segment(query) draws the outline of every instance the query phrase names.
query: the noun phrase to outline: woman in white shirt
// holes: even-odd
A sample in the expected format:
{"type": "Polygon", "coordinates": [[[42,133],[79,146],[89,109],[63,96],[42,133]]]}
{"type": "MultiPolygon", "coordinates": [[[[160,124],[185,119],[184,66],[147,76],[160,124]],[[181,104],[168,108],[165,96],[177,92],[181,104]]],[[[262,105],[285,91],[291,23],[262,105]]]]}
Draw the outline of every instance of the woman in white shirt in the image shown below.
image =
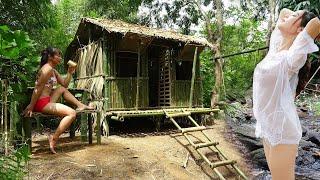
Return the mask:
{"type": "MultiPolygon", "coordinates": [[[[295,159],[298,151],[298,145],[302,135],[301,127],[294,102],[296,91],[300,92],[301,88],[296,89],[298,82],[305,78],[298,77],[299,70],[305,65],[308,54],[319,50],[313,39],[318,38],[320,31],[320,20],[312,13],[303,10],[294,12],[288,9],[284,9],[280,11],[279,19],[270,39],[270,45],[268,53],[264,59],[255,68],[253,80],[253,109],[254,115],[257,121],[256,128],[256,136],[262,138],[267,161],[273,180],[294,180],[295,159]]],[[[302,76],[306,74],[300,73],[302,76]]]]}

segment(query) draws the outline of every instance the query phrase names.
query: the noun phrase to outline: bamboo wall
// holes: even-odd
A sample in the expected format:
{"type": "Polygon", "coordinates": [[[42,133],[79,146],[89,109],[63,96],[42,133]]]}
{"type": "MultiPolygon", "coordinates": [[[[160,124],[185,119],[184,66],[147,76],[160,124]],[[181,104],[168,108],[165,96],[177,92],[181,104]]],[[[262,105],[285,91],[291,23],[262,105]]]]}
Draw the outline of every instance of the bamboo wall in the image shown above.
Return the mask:
{"type": "MultiPolygon", "coordinates": [[[[172,84],[172,91],[171,95],[172,97],[171,106],[184,107],[189,106],[189,99],[190,95],[191,81],[187,80],[174,80],[172,84]]],[[[197,80],[199,81],[195,81],[194,91],[193,96],[193,106],[202,106],[202,85],[201,81],[197,80]]]]}
{"type": "MultiPolygon", "coordinates": [[[[121,77],[117,77],[116,70],[116,65],[117,61],[116,57],[116,53],[119,49],[118,45],[119,43],[119,37],[114,34],[104,34],[105,38],[104,45],[103,50],[104,48],[104,53],[103,53],[105,65],[104,65],[106,77],[105,80],[105,87],[104,89],[106,102],[105,109],[114,108],[134,108],[136,105],[136,96],[137,88],[136,77],[131,77],[127,78],[121,77]]],[[[142,108],[149,106],[149,95],[148,97],[149,92],[148,73],[148,66],[146,57],[142,52],[141,57],[141,70],[139,87],[139,100],[138,107],[142,108]]]]}
{"type": "MultiPolygon", "coordinates": [[[[106,74],[105,81],[104,91],[106,103],[105,104],[105,109],[114,108],[134,108],[136,105],[136,77],[125,78],[123,77],[117,77],[116,70],[117,59],[116,58],[116,53],[122,48],[119,47],[121,39],[118,35],[105,33],[104,36],[104,43],[103,47],[104,51],[103,53],[105,74],[106,74]]],[[[170,69],[172,77],[171,85],[171,90],[170,97],[171,99],[170,106],[183,107],[189,106],[189,101],[191,84],[191,80],[175,80],[176,75],[175,68],[175,61],[177,54],[175,53],[171,54],[172,58],[173,58],[171,62],[172,66],[170,69]]],[[[141,48],[145,51],[141,53],[141,76],[139,92],[139,100],[138,107],[141,108],[149,107],[149,93],[148,62],[150,57],[146,56],[148,49],[146,48],[141,48]]],[[[196,79],[194,89],[193,102],[193,106],[201,107],[203,102],[202,97],[202,83],[199,79],[200,75],[200,64],[198,60],[196,67],[196,79]]]]}
{"type": "MultiPolygon", "coordinates": [[[[106,95],[106,97],[109,97],[108,107],[113,108],[131,108],[135,107],[136,101],[136,78],[115,78],[115,79],[108,80],[107,85],[110,89],[106,95]]],[[[140,84],[139,103],[138,107],[148,107],[149,103],[149,99],[147,95],[149,94],[148,82],[148,78],[141,78],[140,80],[140,84]]]]}

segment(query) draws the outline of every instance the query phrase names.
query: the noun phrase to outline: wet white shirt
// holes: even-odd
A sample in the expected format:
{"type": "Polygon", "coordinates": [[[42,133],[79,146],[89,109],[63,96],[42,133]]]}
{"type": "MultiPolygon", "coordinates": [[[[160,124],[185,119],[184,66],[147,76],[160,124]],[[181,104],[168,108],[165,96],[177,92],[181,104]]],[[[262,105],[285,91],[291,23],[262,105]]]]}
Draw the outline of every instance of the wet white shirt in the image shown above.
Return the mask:
{"type": "Polygon", "coordinates": [[[298,34],[291,47],[287,50],[278,50],[281,44],[283,38],[280,30],[276,27],[271,36],[269,51],[265,58],[257,65],[254,71],[253,82],[253,110],[254,116],[257,120],[255,133],[256,137],[265,138],[273,146],[279,144],[298,144],[302,136],[302,131],[299,119],[294,102],[296,88],[298,81],[298,74],[299,70],[305,63],[307,59],[307,54],[318,51],[319,49],[310,35],[304,30],[298,34]]]}

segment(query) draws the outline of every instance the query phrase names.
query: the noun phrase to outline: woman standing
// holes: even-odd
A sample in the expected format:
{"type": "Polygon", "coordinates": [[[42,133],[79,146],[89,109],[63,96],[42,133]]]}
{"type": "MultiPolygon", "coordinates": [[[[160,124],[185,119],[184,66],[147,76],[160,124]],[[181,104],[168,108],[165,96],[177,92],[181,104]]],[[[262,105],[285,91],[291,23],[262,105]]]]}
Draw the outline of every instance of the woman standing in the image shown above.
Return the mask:
{"type": "Polygon", "coordinates": [[[66,78],[62,78],[60,74],[54,68],[61,62],[61,58],[62,52],[58,49],[49,47],[42,51],[42,56],[40,65],[40,69],[37,76],[37,79],[35,83],[35,87],[32,95],[30,104],[26,108],[24,112],[25,116],[31,116],[33,111],[42,113],[46,114],[50,114],[57,115],[63,117],[59,125],[54,134],[49,136],[49,143],[50,149],[53,153],[57,153],[54,149],[59,137],[71,124],[75,120],[76,116],[76,111],[73,109],[63,104],[57,102],[61,96],[68,102],[76,106],[77,106],[77,110],[92,109],[92,107],[85,105],[77,100],[67,89],[73,73],[75,72],[75,67],[70,67],[69,65],[68,72],[66,78]],[[54,87],[58,84],[62,85],[57,88],[54,87]]]}
{"type": "Polygon", "coordinates": [[[307,73],[300,73],[298,78],[298,71],[303,67],[306,62],[308,54],[319,50],[313,40],[320,34],[320,20],[314,14],[307,11],[298,11],[294,12],[288,9],[282,9],[276,27],[271,36],[269,51],[265,58],[255,68],[253,80],[253,109],[254,115],[257,120],[256,129],[256,136],[263,139],[264,150],[268,164],[273,180],[294,180],[295,159],[298,151],[298,145],[302,135],[301,127],[294,102],[295,97],[301,89],[297,87],[298,82],[306,78],[300,77],[307,73]]]}

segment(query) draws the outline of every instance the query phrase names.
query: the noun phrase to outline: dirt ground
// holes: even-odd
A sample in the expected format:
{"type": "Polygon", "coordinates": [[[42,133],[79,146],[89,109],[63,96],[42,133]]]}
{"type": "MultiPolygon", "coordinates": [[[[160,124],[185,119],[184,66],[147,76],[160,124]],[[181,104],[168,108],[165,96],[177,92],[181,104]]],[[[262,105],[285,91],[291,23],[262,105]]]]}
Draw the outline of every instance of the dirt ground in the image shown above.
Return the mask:
{"type": "MultiPolygon", "coordinates": [[[[102,137],[102,145],[88,145],[87,143],[81,142],[79,136],[71,140],[65,133],[59,142],[56,155],[49,153],[48,146],[48,142],[45,135],[36,135],[33,139],[33,151],[32,158],[28,165],[28,173],[25,179],[126,179],[218,179],[214,172],[200,157],[194,149],[188,144],[186,139],[171,129],[158,132],[154,132],[117,133],[108,137],[102,137]],[[188,157],[187,168],[182,167],[188,157]]],[[[225,122],[221,120],[216,120],[214,125],[208,127],[213,128],[206,131],[213,140],[220,142],[218,146],[226,155],[230,159],[237,160],[237,165],[247,176],[249,171],[246,160],[236,147],[234,141],[227,132],[227,128],[225,122]]],[[[227,179],[240,179],[233,172],[224,167],[218,168],[227,179]]],[[[210,153],[209,149],[205,148],[203,150],[211,160],[217,159],[215,153],[210,153]]],[[[200,133],[191,133],[197,138],[203,139],[200,133]]]]}

